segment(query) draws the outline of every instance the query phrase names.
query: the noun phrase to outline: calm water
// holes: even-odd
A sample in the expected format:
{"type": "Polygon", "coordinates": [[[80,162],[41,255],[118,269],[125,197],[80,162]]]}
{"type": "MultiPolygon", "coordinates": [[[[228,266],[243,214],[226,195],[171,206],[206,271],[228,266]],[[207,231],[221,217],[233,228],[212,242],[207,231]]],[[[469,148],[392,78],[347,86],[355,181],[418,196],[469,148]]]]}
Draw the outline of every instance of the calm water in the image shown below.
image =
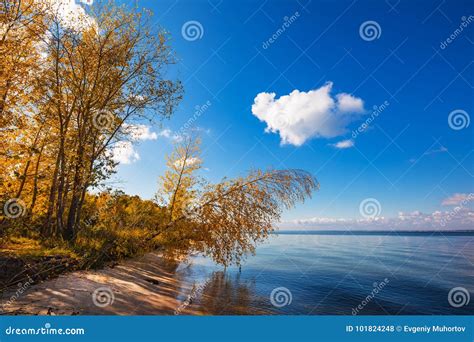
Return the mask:
{"type": "MultiPolygon", "coordinates": [[[[197,308],[205,314],[322,314],[351,315],[360,304],[359,315],[378,314],[382,315],[441,314],[474,314],[474,235],[454,236],[431,236],[423,234],[401,236],[393,235],[334,235],[280,234],[271,236],[269,240],[258,248],[256,256],[249,257],[241,269],[231,267],[226,270],[201,257],[193,258],[191,265],[181,265],[179,271],[180,275],[195,283],[197,289],[191,293],[183,293],[182,300],[191,296],[193,308],[197,308]],[[457,286],[469,290],[470,302],[458,308],[452,307],[448,301],[448,293],[457,286]],[[274,304],[288,304],[280,307],[272,305],[271,294],[275,288],[282,288],[279,296],[273,296],[274,304]],[[370,299],[365,301],[370,294],[370,299]]],[[[453,298],[454,304],[467,300],[466,295],[453,298]]]]}

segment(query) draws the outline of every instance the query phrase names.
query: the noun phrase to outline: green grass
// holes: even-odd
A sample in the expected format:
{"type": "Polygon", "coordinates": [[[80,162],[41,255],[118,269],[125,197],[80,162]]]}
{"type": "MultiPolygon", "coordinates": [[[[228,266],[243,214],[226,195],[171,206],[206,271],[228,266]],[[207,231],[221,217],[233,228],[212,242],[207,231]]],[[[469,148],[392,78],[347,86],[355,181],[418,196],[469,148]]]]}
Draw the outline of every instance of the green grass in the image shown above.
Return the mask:
{"type": "Polygon", "coordinates": [[[23,237],[11,237],[6,241],[0,242],[0,255],[12,257],[30,258],[34,258],[54,256],[58,256],[67,257],[75,259],[81,259],[75,252],[71,250],[66,247],[58,247],[58,246],[50,248],[42,245],[40,241],[35,239],[23,237]]]}

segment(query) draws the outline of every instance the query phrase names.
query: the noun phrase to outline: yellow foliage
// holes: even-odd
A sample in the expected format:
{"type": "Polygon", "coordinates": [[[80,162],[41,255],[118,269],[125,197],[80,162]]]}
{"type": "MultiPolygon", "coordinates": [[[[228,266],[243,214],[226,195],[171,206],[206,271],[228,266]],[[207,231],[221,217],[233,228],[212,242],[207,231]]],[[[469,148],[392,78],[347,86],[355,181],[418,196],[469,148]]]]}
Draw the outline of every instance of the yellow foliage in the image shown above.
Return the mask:
{"type": "Polygon", "coordinates": [[[171,222],[184,215],[185,210],[189,208],[196,199],[196,190],[195,188],[198,184],[198,179],[195,174],[201,167],[202,162],[199,155],[200,151],[200,140],[186,137],[183,142],[177,144],[174,150],[167,158],[167,165],[168,169],[160,179],[160,190],[157,196],[158,200],[167,207],[169,217],[168,222],[171,222]]]}
{"type": "Polygon", "coordinates": [[[215,261],[223,265],[240,264],[242,258],[249,253],[254,253],[256,244],[263,241],[274,230],[273,224],[279,221],[283,208],[291,208],[298,202],[304,201],[320,186],[311,174],[301,170],[284,170],[252,171],[247,176],[229,180],[225,179],[217,184],[206,184],[198,181],[195,172],[202,166],[199,154],[199,142],[187,137],[186,142],[177,146],[168,159],[168,170],[165,175],[161,193],[167,195],[167,209],[171,214],[168,222],[152,235],[159,243],[167,248],[167,252],[176,255],[183,253],[200,252],[211,257],[215,261]],[[176,162],[182,160],[199,160],[198,164],[176,162]],[[197,189],[198,184],[203,187],[197,189]]]}
{"type": "Polygon", "coordinates": [[[182,95],[182,83],[164,77],[164,68],[174,62],[166,32],[153,30],[149,12],[116,5],[111,0],[95,7],[71,29],[40,0],[7,0],[0,3],[0,126],[0,208],[0,238],[3,250],[20,250],[15,245],[23,246],[31,253],[67,252],[79,254],[91,265],[136,255],[158,247],[165,248],[169,255],[197,252],[204,253],[223,265],[238,263],[272,232],[274,222],[278,221],[283,208],[289,208],[308,197],[319,186],[312,176],[302,170],[256,170],[243,177],[224,180],[217,184],[207,184],[198,175],[202,165],[199,138],[188,137],[178,144],[167,160],[167,171],[160,179],[160,189],[157,195],[158,203],[117,192],[91,193],[89,189],[98,187],[113,174],[116,164],[110,153],[113,144],[131,140],[130,126],[144,119],[166,118],[172,114],[182,95]],[[32,240],[11,240],[18,235],[32,240]],[[11,205],[12,213],[4,209],[7,204],[11,205]]]}
{"type": "Polygon", "coordinates": [[[143,120],[170,116],[181,98],[182,90],[181,82],[164,78],[163,69],[174,62],[167,35],[152,25],[149,12],[117,5],[112,1],[98,3],[70,27],[44,1],[28,0],[10,0],[0,2],[2,9],[0,13],[0,147],[0,206],[13,200],[21,204],[23,214],[14,221],[7,215],[0,214],[0,235],[12,227],[20,233],[32,228],[45,238],[56,239],[60,238],[72,242],[77,235],[88,190],[103,183],[114,171],[116,164],[110,152],[113,144],[129,140],[131,135],[128,127],[143,120]]]}

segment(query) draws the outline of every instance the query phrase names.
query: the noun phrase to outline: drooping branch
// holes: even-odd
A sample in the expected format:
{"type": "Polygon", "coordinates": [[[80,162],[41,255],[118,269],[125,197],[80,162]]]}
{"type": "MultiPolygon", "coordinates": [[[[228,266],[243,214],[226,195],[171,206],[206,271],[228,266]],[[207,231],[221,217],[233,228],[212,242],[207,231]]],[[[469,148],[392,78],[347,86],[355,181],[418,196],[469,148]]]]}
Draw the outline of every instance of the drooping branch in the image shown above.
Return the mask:
{"type": "Polygon", "coordinates": [[[169,223],[153,234],[150,239],[159,237],[164,241],[175,243],[173,247],[179,250],[187,250],[192,249],[210,256],[217,262],[226,265],[234,263],[240,263],[242,258],[248,253],[253,253],[256,244],[266,238],[273,231],[275,222],[279,221],[284,208],[289,208],[311,196],[312,192],[319,188],[319,184],[311,174],[302,170],[270,170],[265,172],[261,171],[251,172],[248,176],[222,182],[215,185],[208,186],[199,200],[190,207],[185,214],[169,223]]]}
{"type": "Polygon", "coordinates": [[[274,229],[274,223],[280,220],[283,208],[288,209],[310,197],[312,192],[320,186],[313,176],[303,170],[271,170],[266,172],[254,171],[247,177],[221,183],[214,186],[203,195],[204,204],[196,213],[194,217],[201,236],[205,236],[201,241],[201,250],[218,262],[225,265],[233,263],[239,264],[245,254],[254,252],[256,244],[266,238],[274,229]]]}

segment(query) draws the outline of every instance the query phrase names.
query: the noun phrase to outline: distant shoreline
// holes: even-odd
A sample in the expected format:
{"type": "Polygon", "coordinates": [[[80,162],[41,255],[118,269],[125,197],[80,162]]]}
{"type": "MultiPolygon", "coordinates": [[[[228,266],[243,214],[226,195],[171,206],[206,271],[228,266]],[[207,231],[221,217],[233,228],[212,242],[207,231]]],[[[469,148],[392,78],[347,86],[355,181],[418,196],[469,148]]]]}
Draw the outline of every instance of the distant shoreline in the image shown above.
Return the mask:
{"type": "Polygon", "coordinates": [[[454,236],[474,236],[474,230],[467,230],[445,231],[385,231],[377,230],[379,231],[356,230],[279,230],[272,233],[272,234],[277,235],[380,235],[384,236],[388,235],[401,236],[447,236],[445,235],[454,236]]]}

